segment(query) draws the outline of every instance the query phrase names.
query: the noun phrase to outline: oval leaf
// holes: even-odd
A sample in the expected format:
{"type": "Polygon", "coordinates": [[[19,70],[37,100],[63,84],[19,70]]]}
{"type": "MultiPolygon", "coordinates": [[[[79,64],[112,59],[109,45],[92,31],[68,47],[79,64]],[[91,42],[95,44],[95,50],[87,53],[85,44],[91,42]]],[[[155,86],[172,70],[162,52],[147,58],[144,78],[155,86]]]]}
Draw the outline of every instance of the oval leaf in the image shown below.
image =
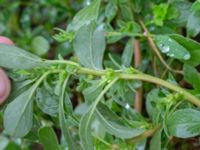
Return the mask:
{"type": "Polygon", "coordinates": [[[119,117],[110,110],[109,109],[108,107],[101,104],[102,105],[98,105],[98,110],[96,110],[96,114],[98,118],[98,119],[103,127],[105,128],[107,132],[117,137],[127,139],[135,137],[143,133],[145,130],[144,128],[138,127],[130,128],[132,127],[127,127],[121,123],[118,122],[121,122],[119,117]]]}
{"type": "Polygon", "coordinates": [[[199,135],[200,135],[200,111],[199,111],[192,109],[182,109],[173,113],[167,120],[167,125],[169,133],[174,136],[182,138],[186,138],[193,137],[199,135]]]}
{"type": "Polygon", "coordinates": [[[94,0],[91,4],[78,12],[73,19],[72,23],[69,24],[68,29],[70,31],[76,31],[81,27],[85,25],[87,25],[93,21],[96,21],[98,17],[99,13],[99,11],[101,0],[94,0]]]}
{"type": "Polygon", "coordinates": [[[41,58],[38,57],[28,52],[17,47],[3,44],[0,44],[0,66],[3,67],[11,69],[29,69],[34,68],[39,66],[44,65],[44,63],[41,58]]]}
{"type": "Polygon", "coordinates": [[[18,96],[14,101],[7,105],[7,106],[4,113],[4,126],[7,133],[15,137],[22,137],[26,135],[30,130],[32,128],[33,116],[33,109],[32,88],[30,88],[30,89],[18,96]]]}
{"type": "Polygon", "coordinates": [[[102,64],[105,48],[106,42],[105,44],[105,39],[104,35],[102,31],[95,30],[96,25],[95,24],[94,22],[89,25],[81,27],[76,34],[75,39],[73,44],[75,52],[79,59],[80,63],[86,67],[92,68],[95,69],[102,69],[102,64]]]}
{"type": "Polygon", "coordinates": [[[182,60],[186,60],[190,59],[191,55],[190,54],[183,46],[178,43],[173,39],[168,36],[164,35],[156,35],[154,38],[154,39],[156,43],[156,44],[161,51],[161,52],[166,54],[166,55],[170,57],[175,58],[182,60]]]}
{"type": "Polygon", "coordinates": [[[54,131],[51,127],[44,127],[40,129],[39,130],[39,140],[42,144],[43,145],[45,150],[60,150],[60,145],[59,147],[58,141],[56,135],[54,131]]]}
{"type": "Polygon", "coordinates": [[[191,58],[188,60],[187,60],[183,62],[191,65],[196,66],[199,64],[200,64],[200,43],[197,42],[189,38],[187,38],[177,34],[173,34],[169,36],[178,42],[178,43],[184,47],[190,52],[191,58]]]}

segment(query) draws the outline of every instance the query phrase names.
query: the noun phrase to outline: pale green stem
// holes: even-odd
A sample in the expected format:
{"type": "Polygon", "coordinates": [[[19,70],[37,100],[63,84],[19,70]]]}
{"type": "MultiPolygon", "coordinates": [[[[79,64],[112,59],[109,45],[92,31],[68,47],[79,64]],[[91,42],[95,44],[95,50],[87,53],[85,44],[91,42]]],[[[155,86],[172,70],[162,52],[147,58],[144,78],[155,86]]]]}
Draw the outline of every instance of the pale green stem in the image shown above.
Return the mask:
{"type": "MultiPolygon", "coordinates": [[[[185,99],[199,107],[200,107],[200,100],[196,97],[191,94],[182,88],[178,86],[177,86],[159,78],[151,76],[152,75],[142,74],[134,74],[118,72],[115,71],[115,75],[120,79],[129,80],[139,80],[148,82],[157,84],[158,85],[162,86],[176,92],[180,93],[184,95],[185,99]]],[[[106,70],[96,70],[83,67],[82,67],[78,64],[74,62],[62,60],[53,61],[55,60],[51,61],[53,62],[49,61],[48,62],[48,63],[53,64],[61,64],[72,65],[77,66],[77,73],[81,74],[85,74],[97,76],[104,76],[108,73],[107,72],[106,70]]]]}

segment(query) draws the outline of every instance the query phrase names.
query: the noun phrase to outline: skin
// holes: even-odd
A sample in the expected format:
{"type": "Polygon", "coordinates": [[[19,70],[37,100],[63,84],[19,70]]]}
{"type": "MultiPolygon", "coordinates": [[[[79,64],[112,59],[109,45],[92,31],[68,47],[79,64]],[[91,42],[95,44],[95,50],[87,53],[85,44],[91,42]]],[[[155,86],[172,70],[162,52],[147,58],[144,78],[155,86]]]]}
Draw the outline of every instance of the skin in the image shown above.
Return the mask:
{"type": "MultiPolygon", "coordinates": [[[[0,105],[4,103],[8,97],[10,93],[11,88],[11,84],[9,79],[8,77],[2,68],[0,68],[0,105]]],[[[0,43],[6,44],[9,45],[14,45],[14,44],[10,39],[3,36],[0,36],[0,43]]]]}

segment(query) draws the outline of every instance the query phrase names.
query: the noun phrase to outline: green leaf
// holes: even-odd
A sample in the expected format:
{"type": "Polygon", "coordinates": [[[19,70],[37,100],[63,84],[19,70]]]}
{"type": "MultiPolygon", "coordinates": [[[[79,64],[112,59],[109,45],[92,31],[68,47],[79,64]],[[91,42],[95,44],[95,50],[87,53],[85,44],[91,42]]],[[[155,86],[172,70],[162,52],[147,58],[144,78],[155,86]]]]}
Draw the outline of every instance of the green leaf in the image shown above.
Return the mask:
{"type": "Polygon", "coordinates": [[[161,150],[162,146],[161,148],[162,142],[162,137],[161,139],[162,129],[159,129],[153,136],[150,143],[150,150],[161,150]]]}
{"type": "Polygon", "coordinates": [[[187,32],[190,34],[188,35],[195,37],[193,36],[197,36],[197,35],[200,31],[200,19],[199,15],[200,17],[200,12],[198,11],[196,11],[192,13],[191,14],[188,19],[187,26],[187,32]]]}
{"type": "Polygon", "coordinates": [[[139,13],[140,13],[143,5],[143,1],[141,0],[136,0],[132,1],[129,1],[133,4],[133,8],[134,12],[139,13]]]}
{"type": "MultiPolygon", "coordinates": [[[[171,97],[170,95],[167,91],[159,89],[153,89],[147,94],[146,103],[146,108],[149,115],[151,119],[154,124],[157,123],[159,123],[163,118],[163,114],[165,114],[167,110],[166,107],[170,107],[170,105],[172,101],[170,98],[171,97]],[[166,97],[169,96],[170,96],[170,97],[166,97]]],[[[175,102],[175,99],[173,99],[173,102],[175,102]]]]}
{"type": "Polygon", "coordinates": [[[99,95],[93,103],[89,108],[87,111],[82,117],[80,121],[79,129],[79,133],[81,141],[82,146],[84,150],[90,150],[94,149],[93,140],[91,132],[91,125],[94,115],[94,114],[96,107],[100,101],[103,97],[104,95],[110,88],[118,79],[119,78],[116,78],[110,82],[99,95]]]}
{"type": "Polygon", "coordinates": [[[86,26],[81,27],[77,32],[75,36],[75,39],[73,44],[75,52],[76,56],[77,55],[80,62],[80,63],[86,67],[96,69],[102,69],[102,64],[105,48],[105,38],[103,32],[95,29],[96,26],[94,22],[92,22],[92,23],[86,26]]]}
{"type": "Polygon", "coordinates": [[[41,56],[45,55],[48,51],[50,47],[49,42],[42,36],[36,36],[38,37],[34,37],[31,44],[31,48],[33,52],[34,53],[39,56],[41,56]]]}
{"type": "Polygon", "coordinates": [[[128,2],[129,1],[122,1],[124,2],[119,2],[118,1],[119,5],[120,12],[121,18],[119,18],[125,21],[130,21],[134,20],[133,11],[132,13],[131,6],[128,2]]]}
{"type": "Polygon", "coordinates": [[[193,10],[191,11],[199,11],[200,9],[200,0],[196,0],[192,5],[191,9],[193,10]]]}
{"type": "Polygon", "coordinates": [[[172,135],[181,138],[188,138],[193,137],[199,135],[200,135],[200,111],[195,110],[193,109],[188,108],[184,109],[178,110],[171,115],[167,118],[167,124],[168,130],[171,136],[172,135]]]}
{"type": "Polygon", "coordinates": [[[14,46],[4,45],[6,44],[0,44],[0,66],[3,67],[11,69],[30,69],[41,66],[45,65],[45,64],[42,60],[42,59],[26,51],[14,46]]]}
{"type": "Polygon", "coordinates": [[[199,64],[200,64],[200,43],[197,42],[193,40],[182,36],[177,34],[171,34],[173,35],[168,35],[175,40],[184,47],[190,52],[191,58],[188,60],[184,60],[185,63],[195,66],[199,64]]]}
{"type": "Polygon", "coordinates": [[[66,96],[65,93],[66,86],[69,78],[69,75],[64,82],[62,88],[60,95],[59,102],[59,121],[62,133],[64,137],[66,142],[68,143],[69,149],[77,150],[78,149],[76,145],[75,147],[75,144],[71,136],[69,131],[69,127],[67,125],[65,116],[64,105],[64,99],[65,99],[64,97],[66,96]]]}
{"type": "Polygon", "coordinates": [[[113,20],[116,15],[118,10],[117,3],[117,2],[110,1],[105,8],[105,15],[109,23],[110,22],[113,20]]]}
{"type": "Polygon", "coordinates": [[[184,79],[190,83],[192,84],[195,89],[200,90],[200,75],[198,71],[193,67],[189,65],[184,65],[184,69],[183,67],[184,73],[184,79]]]}
{"type": "Polygon", "coordinates": [[[166,18],[167,20],[176,19],[179,15],[178,9],[173,5],[169,5],[168,10],[166,16],[166,18]]]}
{"type": "Polygon", "coordinates": [[[33,120],[33,96],[37,88],[41,83],[48,75],[52,73],[51,71],[48,71],[42,75],[33,86],[32,85],[29,89],[18,96],[10,103],[7,106],[4,113],[4,126],[7,133],[15,137],[22,137],[26,135],[30,130],[32,128],[33,120]]]}
{"type": "Polygon", "coordinates": [[[123,52],[122,56],[121,60],[122,58],[122,65],[126,67],[130,67],[131,65],[131,64],[133,57],[133,40],[132,39],[128,41],[123,52]]]}
{"type": "Polygon", "coordinates": [[[34,91],[34,87],[33,86],[26,91],[13,100],[12,102],[8,104],[4,113],[4,126],[7,133],[15,137],[22,137],[26,135],[30,130],[32,128],[33,118],[33,101],[32,96],[34,91]]]}
{"type": "Polygon", "coordinates": [[[166,3],[161,3],[163,4],[155,5],[153,9],[154,19],[154,23],[159,26],[162,26],[164,22],[165,18],[166,17],[169,5],[166,3]]]}
{"type": "Polygon", "coordinates": [[[12,141],[10,142],[9,143],[5,149],[2,150],[21,150],[20,144],[19,146],[16,142],[12,141]]]}
{"type": "Polygon", "coordinates": [[[0,150],[5,150],[5,149],[9,143],[9,139],[3,136],[0,136],[0,150]]]}
{"type": "Polygon", "coordinates": [[[39,140],[42,145],[43,145],[45,150],[60,150],[60,145],[59,147],[58,141],[56,135],[54,131],[51,127],[42,127],[44,128],[40,128],[39,131],[39,140]]]}
{"type": "Polygon", "coordinates": [[[178,1],[176,0],[172,3],[170,4],[172,5],[178,10],[178,14],[179,14],[177,18],[172,21],[174,23],[178,26],[185,27],[186,23],[187,25],[188,18],[191,13],[190,8],[191,10],[191,3],[187,1],[178,1]]]}
{"type": "Polygon", "coordinates": [[[99,10],[101,2],[101,0],[94,0],[90,5],[84,8],[77,13],[73,19],[73,20],[68,26],[68,31],[75,31],[79,30],[80,27],[87,25],[94,21],[98,21],[97,20],[99,14],[99,10]]]}
{"type": "Polygon", "coordinates": [[[84,150],[88,150],[92,149],[90,150],[94,149],[93,140],[91,132],[91,125],[93,117],[93,111],[91,106],[90,109],[82,116],[79,127],[79,133],[81,141],[82,146],[84,150]]]}
{"type": "Polygon", "coordinates": [[[166,35],[156,35],[154,38],[154,39],[156,43],[156,44],[161,51],[163,53],[170,57],[175,58],[182,60],[186,60],[190,59],[191,55],[190,54],[187,50],[186,48],[185,48],[173,39],[166,35]]]}
{"type": "Polygon", "coordinates": [[[133,127],[135,128],[125,126],[122,122],[123,122],[119,117],[106,106],[102,104],[100,105],[98,105],[98,110],[96,110],[96,114],[101,124],[105,128],[107,132],[117,137],[125,139],[132,138],[137,136],[141,134],[145,131],[145,129],[140,127],[133,127]]]}
{"type": "Polygon", "coordinates": [[[56,117],[58,113],[58,98],[54,93],[50,93],[49,91],[44,88],[46,87],[40,87],[42,88],[38,88],[36,91],[36,101],[38,106],[43,112],[52,116],[56,117]]]}
{"type": "Polygon", "coordinates": [[[96,96],[97,98],[98,96],[101,92],[105,83],[106,82],[102,82],[101,80],[95,80],[91,82],[92,85],[85,89],[83,91],[84,98],[86,102],[90,104],[91,103],[95,100],[96,96]]]}

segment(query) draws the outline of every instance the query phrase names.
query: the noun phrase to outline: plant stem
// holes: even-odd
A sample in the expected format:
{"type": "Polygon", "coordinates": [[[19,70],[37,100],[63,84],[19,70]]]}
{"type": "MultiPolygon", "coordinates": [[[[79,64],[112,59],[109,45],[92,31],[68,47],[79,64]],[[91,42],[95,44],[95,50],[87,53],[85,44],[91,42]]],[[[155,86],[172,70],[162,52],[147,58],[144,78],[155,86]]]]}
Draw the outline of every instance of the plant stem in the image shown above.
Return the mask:
{"type": "Polygon", "coordinates": [[[159,129],[160,129],[161,125],[160,124],[158,125],[153,128],[148,130],[142,134],[133,138],[129,140],[128,139],[128,143],[136,143],[142,140],[151,136],[159,129]]]}
{"type": "MultiPolygon", "coordinates": [[[[156,84],[164,87],[176,92],[181,93],[182,93],[185,99],[197,106],[200,107],[200,100],[196,97],[191,94],[182,88],[178,86],[177,86],[159,78],[151,76],[152,75],[142,74],[144,73],[136,74],[132,74],[128,73],[120,72],[115,71],[115,75],[120,79],[129,80],[139,80],[148,82],[156,84]]],[[[55,63],[49,63],[52,64],[60,64],[73,65],[77,67],[77,73],[81,74],[85,74],[97,76],[105,76],[107,75],[107,71],[105,70],[96,70],[88,68],[82,67],[78,64],[74,62],[62,60],[56,60],[58,61],[51,60],[55,63]]],[[[50,62],[52,61],[48,61],[48,63],[50,62]]]]}
{"type": "Polygon", "coordinates": [[[151,36],[148,36],[150,34],[148,30],[145,26],[143,22],[141,20],[139,21],[143,29],[147,35],[147,40],[148,40],[150,46],[154,52],[160,60],[163,65],[170,71],[178,74],[183,74],[183,71],[179,70],[175,70],[168,65],[160,53],[159,50],[155,44],[151,36]]]}
{"type": "Polygon", "coordinates": [[[180,87],[163,80],[152,76],[151,75],[143,74],[121,74],[120,78],[122,79],[139,80],[146,81],[152,83],[156,83],[154,84],[160,85],[169,89],[176,92],[181,93],[183,94],[185,99],[199,107],[200,107],[200,101],[199,99],[188,92],[180,87]]]}
{"type": "MultiPolygon", "coordinates": [[[[133,39],[134,53],[134,64],[135,68],[138,68],[140,66],[141,62],[141,56],[140,41],[137,39],[133,39]]],[[[134,105],[135,109],[137,112],[141,112],[142,111],[142,107],[143,101],[142,103],[143,97],[143,92],[142,87],[141,87],[137,89],[135,93],[134,105]]]]}

